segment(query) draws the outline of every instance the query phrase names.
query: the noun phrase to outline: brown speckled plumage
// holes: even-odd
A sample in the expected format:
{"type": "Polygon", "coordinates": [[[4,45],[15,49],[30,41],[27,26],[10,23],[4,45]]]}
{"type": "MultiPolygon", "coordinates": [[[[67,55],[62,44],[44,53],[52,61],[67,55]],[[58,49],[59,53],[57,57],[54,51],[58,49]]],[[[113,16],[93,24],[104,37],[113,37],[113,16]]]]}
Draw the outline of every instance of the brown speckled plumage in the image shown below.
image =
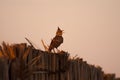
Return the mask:
{"type": "Polygon", "coordinates": [[[62,36],[63,32],[58,26],[58,29],[56,33],[56,35],[52,40],[51,42],[48,50],[51,52],[52,49],[56,48],[57,49],[63,42],[63,37],[62,36]]]}

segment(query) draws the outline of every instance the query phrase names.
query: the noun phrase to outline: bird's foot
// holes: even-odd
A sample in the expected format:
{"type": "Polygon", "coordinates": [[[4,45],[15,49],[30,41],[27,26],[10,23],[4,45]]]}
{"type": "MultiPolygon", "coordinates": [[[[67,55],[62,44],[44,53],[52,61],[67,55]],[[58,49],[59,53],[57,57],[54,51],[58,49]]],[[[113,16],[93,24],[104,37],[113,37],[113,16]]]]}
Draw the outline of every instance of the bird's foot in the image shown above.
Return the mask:
{"type": "Polygon", "coordinates": [[[57,53],[60,53],[62,51],[58,49],[57,48],[57,53]]]}

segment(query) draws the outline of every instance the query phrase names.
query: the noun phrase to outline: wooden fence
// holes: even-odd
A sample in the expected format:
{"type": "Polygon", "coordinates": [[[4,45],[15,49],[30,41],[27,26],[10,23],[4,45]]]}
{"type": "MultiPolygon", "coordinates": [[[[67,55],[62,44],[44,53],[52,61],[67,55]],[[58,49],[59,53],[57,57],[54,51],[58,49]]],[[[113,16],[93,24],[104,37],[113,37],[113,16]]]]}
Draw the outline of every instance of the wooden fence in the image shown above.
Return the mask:
{"type": "MultiPolygon", "coordinates": [[[[102,72],[102,68],[98,66],[98,67],[95,66],[87,63],[86,61],[83,61],[83,59],[78,57],[76,58],[72,58],[72,60],[69,56],[69,53],[62,51],[58,53],[50,53],[43,51],[35,49],[32,49],[30,53],[27,58],[26,62],[25,63],[29,62],[30,61],[34,58],[38,56],[39,55],[41,55],[41,58],[31,67],[35,67],[33,74],[32,74],[28,80],[120,80],[120,78],[116,78],[115,75],[116,74],[105,74],[103,70],[102,72]]],[[[8,67],[10,67],[6,64],[9,63],[5,61],[5,62],[0,59],[0,80],[9,80],[8,77],[9,73],[8,75],[8,67]]],[[[19,46],[18,48],[20,48],[19,46]]]]}
{"type": "Polygon", "coordinates": [[[39,68],[34,72],[32,80],[119,80],[119,78],[117,78],[116,79],[115,74],[105,74],[101,67],[97,66],[97,67],[93,65],[89,64],[85,61],[82,60],[84,59],[77,57],[79,58],[75,58],[71,59],[69,56],[69,53],[62,51],[64,52],[56,53],[50,53],[42,51],[37,50],[39,51],[34,50],[36,51],[32,53],[31,57],[29,56],[31,59],[34,55],[34,57],[40,54],[42,55],[42,57],[36,65],[41,65],[41,67],[37,67],[39,68]]]}

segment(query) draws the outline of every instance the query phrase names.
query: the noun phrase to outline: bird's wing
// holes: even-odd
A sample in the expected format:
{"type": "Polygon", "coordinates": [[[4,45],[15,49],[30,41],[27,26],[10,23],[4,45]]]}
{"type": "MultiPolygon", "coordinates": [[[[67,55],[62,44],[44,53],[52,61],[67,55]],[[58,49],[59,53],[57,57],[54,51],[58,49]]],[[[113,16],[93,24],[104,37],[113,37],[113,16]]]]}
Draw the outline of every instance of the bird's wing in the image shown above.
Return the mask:
{"type": "Polygon", "coordinates": [[[55,42],[62,43],[63,42],[63,38],[61,37],[54,37],[52,41],[55,42]]]}

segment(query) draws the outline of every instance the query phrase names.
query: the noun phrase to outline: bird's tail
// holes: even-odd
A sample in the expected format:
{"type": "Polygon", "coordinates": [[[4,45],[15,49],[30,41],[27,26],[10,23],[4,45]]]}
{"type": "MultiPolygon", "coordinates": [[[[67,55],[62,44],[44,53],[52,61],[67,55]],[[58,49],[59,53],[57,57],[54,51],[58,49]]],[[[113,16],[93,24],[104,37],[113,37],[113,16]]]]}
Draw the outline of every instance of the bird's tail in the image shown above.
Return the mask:
{"type": "Polygon", "coordinates": [[[50,51],[52,50],[50,46],[48,49],[48,52],[52,52],[50,51]]]}

